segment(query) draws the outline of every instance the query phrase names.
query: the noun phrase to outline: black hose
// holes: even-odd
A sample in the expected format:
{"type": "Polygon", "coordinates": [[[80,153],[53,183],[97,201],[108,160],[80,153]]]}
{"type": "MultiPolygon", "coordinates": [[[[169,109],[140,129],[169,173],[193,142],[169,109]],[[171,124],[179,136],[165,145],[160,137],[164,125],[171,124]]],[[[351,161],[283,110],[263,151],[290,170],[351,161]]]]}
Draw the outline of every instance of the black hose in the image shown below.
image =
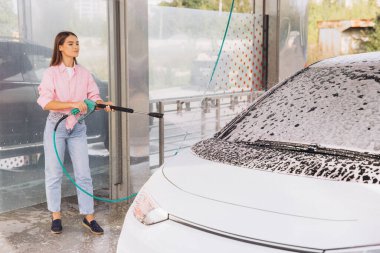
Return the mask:
{"type": "Polygon", "coordinates": [[[55,133],[60,123],[70,115],[65,115],[61,117],[56,124],[54,128],[54,131],[55,133]]]}

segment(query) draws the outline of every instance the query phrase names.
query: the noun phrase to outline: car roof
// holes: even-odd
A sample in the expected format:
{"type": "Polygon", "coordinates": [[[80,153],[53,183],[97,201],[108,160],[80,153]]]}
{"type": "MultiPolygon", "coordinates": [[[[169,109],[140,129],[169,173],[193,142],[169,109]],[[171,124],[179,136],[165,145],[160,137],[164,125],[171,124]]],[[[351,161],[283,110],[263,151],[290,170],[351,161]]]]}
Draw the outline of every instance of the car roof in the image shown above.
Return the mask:
{"type": "Polygon", "coordinates": [[[339,56],[323,60],[314,64],[310,66],[311,68],[316,67],[328,67],[349,66],[356,66],[374,64],[380,64],[380,51],[375,51],[377,52],[372,52],[357,54],[355,54],[339,56]]]}
{"type": "Polygon", "coordinates": [[[0,37],[0,50],[3,54],[16,56],[22,54],[26,52],[27,53],[35,54],[37,52],[40,54],[47,56],[51,56],[52,50],[52,49],[45,46],[36,44],[35,42],[14,38],[0,37]]]}
{"type": "Polygon", "coordinates": [[[23,44],[35,44],[35,42],[28,40],[20,38],[14,37],[0,36],[0,43],[3,42],[7,42],[23,44]]]}

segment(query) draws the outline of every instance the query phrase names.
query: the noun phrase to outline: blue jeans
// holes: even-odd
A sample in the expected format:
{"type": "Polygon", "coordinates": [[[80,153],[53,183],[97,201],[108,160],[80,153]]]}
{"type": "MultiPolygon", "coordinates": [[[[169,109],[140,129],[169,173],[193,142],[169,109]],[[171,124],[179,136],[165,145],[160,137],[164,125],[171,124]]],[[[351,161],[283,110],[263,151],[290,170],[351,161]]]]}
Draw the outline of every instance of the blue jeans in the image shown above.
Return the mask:
{"type": "MultiPolygon", "coordinates": [[[[56,145],[58,153],[62,162],[64,161],[65,148],[67,147],[70,155],[73,166],[75,179],[76,183],[88,192],[93,194],[93,188],[91,174],[89,166],[89,161],[87,141],[86,128],[85,123],[77,123],[72,130],[67,130],[65,126],[65,120],[61,122],[56,131],[56,145]]],[[[62,169],[54,151],[53,136],[54,129],[56,122],[47,118],[44,134],[45,171],[45,182],[48,210],[52,212],[59,212],[61,209],[61,185],[63,173],[62,169]]],[[[94,201],[92,197],[90,197],[77,189],[78,201],[79,209],[80,213],[85,215],[94,213],[94,201]]]]}

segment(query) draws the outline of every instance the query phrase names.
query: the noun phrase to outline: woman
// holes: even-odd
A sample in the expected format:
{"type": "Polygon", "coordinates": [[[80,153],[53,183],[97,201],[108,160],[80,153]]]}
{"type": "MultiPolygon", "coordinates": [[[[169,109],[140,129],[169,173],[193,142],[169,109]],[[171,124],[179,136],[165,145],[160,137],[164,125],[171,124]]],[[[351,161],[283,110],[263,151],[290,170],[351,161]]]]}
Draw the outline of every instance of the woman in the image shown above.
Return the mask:
{"type": "MultiPolygon", "coordinates": [[[[41,83],[39,87],[39,96],[37,103],[45,110],[50,110],[46,123],[44,134],[45,170],[45,181],[48,210],[52,212],[52,222],[51,229],[52,233],[58,234],[62,232],[61,212],[60,208],[61,202],[61,184],[63,172],[55,153],[53,143],[53,133],[55,124],[64,114],[68,114],[73,108],[77,108],[81,111],[77,116],[71,115],[66,120],[61,123],[56,131],[56,144],[59,155],[63,159],[66,147],[68,149],[73,165],[74,173],[76,182],[89,193],[93,193],[93,186],[90,172],[86,133],[86,125],[84,123],[78,123],[76,119],[81,114],[86,113],[87,107],[83,100],[88,99],[111,106],[112,102],[104,102],[99,95],[99,90],[91,74],[84,68],[77,64],[76,58],[79,53],[79,42],[77,36],[71,32],[65,31],[57,34],[54,45],[54,49],[51,61],[50,66],[45,72],[41,83]]],[[[103,234],[103,230],[96,221],[94,215],[94,202],[92,198],[77,190],[79,209],[80,213],[84,215],[82,224],[96,234],[103,234]]],[[[108,106],[104,109],[109,113],[110,107],[108,106]]]]}

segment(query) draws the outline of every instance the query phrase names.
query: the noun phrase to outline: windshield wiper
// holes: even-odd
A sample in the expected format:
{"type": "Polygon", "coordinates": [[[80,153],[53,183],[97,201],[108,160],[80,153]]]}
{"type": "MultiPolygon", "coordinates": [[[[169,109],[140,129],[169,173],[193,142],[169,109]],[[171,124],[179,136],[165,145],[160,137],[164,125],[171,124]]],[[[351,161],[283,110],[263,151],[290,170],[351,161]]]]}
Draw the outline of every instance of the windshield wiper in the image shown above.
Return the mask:
{"type": "Polygon", "coordinates": [[[243,142],[245,141],[237,142],[243,144],[261,147],[280,149],[286,150],[303,152],[317,154],[324,154],[338,156],[342,156],[354,158],[361,157],[371,158],[376,159],[380,159],[380,154],[371,154],[373,153],[355,151],[342,149],[329,148],[321,146],[317,144],[302,144],[298,143],[284,142],[264,140],[257,140],[253,142],[243,142]]]}

